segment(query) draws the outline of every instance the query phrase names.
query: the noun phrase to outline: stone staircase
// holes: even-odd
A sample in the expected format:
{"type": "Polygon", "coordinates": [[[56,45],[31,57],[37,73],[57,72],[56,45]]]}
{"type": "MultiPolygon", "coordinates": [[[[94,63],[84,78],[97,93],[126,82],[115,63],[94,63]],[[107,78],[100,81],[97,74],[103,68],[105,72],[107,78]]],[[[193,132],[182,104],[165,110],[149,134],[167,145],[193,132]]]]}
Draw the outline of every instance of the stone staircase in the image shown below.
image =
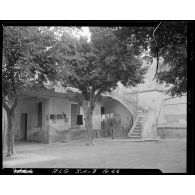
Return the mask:
{"type": "Polygon", "coordinates": [[[113,91],[111,94],[107,94],[107,96],[111,96],[114,99],[118,101],[126,107],[132,115],[133,116],[133,120],[135,120],[137,118],[138,106],[137,108],[138,95],[133,95],[136,97],[132,97],[132,94],[123,92],[124,91],[120,92],[119,90],[115,90],[117,91],[113,91]]]}
{"type": "Polygon", "coordinates": [[[118,101],[126,107],[132,115],[133,117],[133,125],[129,131],[128,135],[129,139],[142,139],[142,124],[147,118],[148,112],[149,110],[140,106],[138,106],[138,94],[134,94],[123,91],[120,91],[120,89],[116,90],[114,90],[111,94],[107,94],[107,96],[111,96],[114,99],[118,101]]]}
{"type": "Polygon", "coordinates": [[[138,112],[137,118],[135,122],[128,135],[129,138],[132,139],[141,139],[142,135],[141,137],[142,132],[142,128],[141,124],[143,120],[145,117],[146,113],[144,111],[140,110],[138,112]]]}

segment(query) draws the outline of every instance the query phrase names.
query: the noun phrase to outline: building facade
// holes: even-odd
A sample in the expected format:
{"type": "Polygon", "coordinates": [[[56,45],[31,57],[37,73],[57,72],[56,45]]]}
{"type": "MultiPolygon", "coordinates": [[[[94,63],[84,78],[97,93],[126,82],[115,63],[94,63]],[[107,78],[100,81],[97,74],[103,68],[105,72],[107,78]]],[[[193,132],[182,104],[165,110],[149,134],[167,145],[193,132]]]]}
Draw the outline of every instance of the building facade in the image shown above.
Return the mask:
{"type": "MultiPolygon", "coordinates": [[[[164,93],[165,89],[164,85],[159,85],[154,78],[156,66],[154,62],[149,68],[145,78],[145,83],[132,88],[127,88],[119,83],[117,88],[112,93],[101,96],[95,107],[92,120],[93,126],[93,137],[107,137],[111,136],[114,138],[150,139],[163,138],[185,138],[187,130],[186,118],[187,107],[186,105],[187,101],[186,96],[173,98],[164,93]]],[[[86,139],[85,123],[82,105],[78,104],[73,98],[69,98],[65,95],[69,92],[61,86],[45,90],[29,91],[25,93],[19,100],[15,113],[15,140],[32,141],[47,143],[62,141],[66,142],[67,141],[77,139],[86,139]]],[[[3,143],[5,143],[5,139],[7,124],[6,112],[2,108],[3,119],[2,123],[3,133],[3,143]]],[[[72,89],[73,94],[76,89],[72,89]]]]}
{"type": "MultiPolygon", "coordinates": [[[[42,90],[24,92],[26,93],[19,99],[15,112],[15,141],[30,141],[46,143],[58,142],[59,141],[65,142],[76,139],[86,139],[85,123],[82,106],[71,98],[67,98],[65,90],[54,89],[42,90]]],[[[93,125],[93,137],[100,137],[112,136],[117,137],[127,137],[128,132],[133,123],[132,113],[122,104],[118,101],[110,97],[102,96],[97,103],[94,110],[92,119],[93,125]]],[[[3,115],[3,122],[2,126],[3,130],[3,138],[4,144],[6,139],[6,132],[7,124],[6,113],[4,109],[2,109],[3,115]]]]}

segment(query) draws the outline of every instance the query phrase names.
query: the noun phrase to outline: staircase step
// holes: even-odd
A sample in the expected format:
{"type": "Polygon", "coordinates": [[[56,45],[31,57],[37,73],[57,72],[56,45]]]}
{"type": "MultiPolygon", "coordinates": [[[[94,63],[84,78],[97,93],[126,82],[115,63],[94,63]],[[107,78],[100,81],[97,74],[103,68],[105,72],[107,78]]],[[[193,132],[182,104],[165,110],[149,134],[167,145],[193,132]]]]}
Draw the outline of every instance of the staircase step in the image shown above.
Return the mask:
{"type": "Polygon", "coordinates": [[[140,139],[142,137],[140,136],[130,136],[129,139],[140,139]]]}
{"type": "Polygon", "coordinates": [[[136,136],[140,136],[140,131],[139,133],[133,132],[129,135],[133,136],[131,135],[136,136]]]}
{"type": "Polygon", "coordinates": [[[141,129],[136,129],[132,132],[141,132],[141,129]]]}
{"type": "Polygon", "coordinates": [[[141,133],[141,130],[134,130],[133,133],[141,133]]]}

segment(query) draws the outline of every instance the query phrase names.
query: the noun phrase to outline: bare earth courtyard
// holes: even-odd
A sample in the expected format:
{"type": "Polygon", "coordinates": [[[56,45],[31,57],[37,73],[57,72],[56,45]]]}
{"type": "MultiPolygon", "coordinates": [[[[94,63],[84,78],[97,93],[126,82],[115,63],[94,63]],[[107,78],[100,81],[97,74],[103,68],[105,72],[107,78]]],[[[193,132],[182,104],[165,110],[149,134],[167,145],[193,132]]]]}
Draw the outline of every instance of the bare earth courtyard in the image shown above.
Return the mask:
{"type": "Polygon", "coordinates": [[[186,140],[165,140],[141,142],[127,141],[96,140],[94,146],[86,146],[84,141],[65,143],[45,144],[24,142],[20,143],[16,143],[15,148],[16,155],[12,158],[4,157],[3,164],[3,168],[127,168],[153,168],[159,169],[163,172],[176,173],[186,173],[186,140]]]}

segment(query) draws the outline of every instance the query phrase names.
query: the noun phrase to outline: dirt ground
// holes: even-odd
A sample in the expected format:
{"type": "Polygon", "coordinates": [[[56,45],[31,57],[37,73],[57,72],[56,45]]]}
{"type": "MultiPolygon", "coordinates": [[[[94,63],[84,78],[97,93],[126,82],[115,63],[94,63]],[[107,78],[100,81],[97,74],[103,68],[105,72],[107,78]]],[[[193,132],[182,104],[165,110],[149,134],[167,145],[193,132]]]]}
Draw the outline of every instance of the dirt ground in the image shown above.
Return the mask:
{"type": "Polygon", "coordinates": [[[140,142],[124,141],[96,140],[94,146],[86,146],[84,141],[69,143],[42,144],[38,143],[17,143],[15,146],[16,155],[12,157],[4,157],[3,162],[3,167],[6,168],[127,168],[155,168],[159,169],[163,172],[176,173],[186,173],[186,140],[168,140],[140,142]]]}

